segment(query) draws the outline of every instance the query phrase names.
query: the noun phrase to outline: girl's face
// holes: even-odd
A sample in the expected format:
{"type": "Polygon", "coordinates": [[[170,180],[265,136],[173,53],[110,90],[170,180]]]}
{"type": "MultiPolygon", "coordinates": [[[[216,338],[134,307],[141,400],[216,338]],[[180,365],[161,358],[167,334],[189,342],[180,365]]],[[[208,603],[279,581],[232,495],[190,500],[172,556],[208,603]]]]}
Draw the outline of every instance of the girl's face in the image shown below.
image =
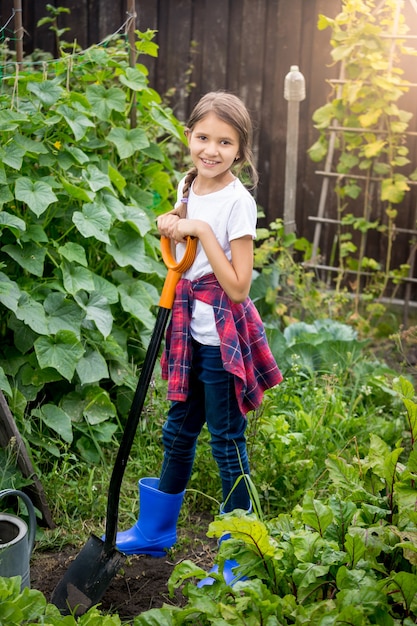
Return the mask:
{"type": "Polygon", "coordinates": [[[236,158],[239,157],[239,136],[237,130],[232,126],[220,119],[214,112],[210,112],[204,118],[197,122],[192,130],[186,131],[189,145],[190,153],[193,163],[197,169],[199,176],[218,182],[223,180],[227,180],[230,175],[230,170],[236,158]]]}

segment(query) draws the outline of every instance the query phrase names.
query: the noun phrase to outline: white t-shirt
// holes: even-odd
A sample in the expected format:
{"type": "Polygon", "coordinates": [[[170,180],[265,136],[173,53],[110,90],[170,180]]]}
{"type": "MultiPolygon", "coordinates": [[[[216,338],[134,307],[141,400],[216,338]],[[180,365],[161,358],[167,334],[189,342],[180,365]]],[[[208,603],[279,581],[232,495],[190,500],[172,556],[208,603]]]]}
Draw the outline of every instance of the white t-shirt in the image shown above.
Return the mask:
{"type": "MultiPolygon", "coordinates": [[[[228,259],[231,260],[230,241],[249,235],[255,240],[256,234],[257,208],[254,199],[238,178],[219,191],[200,196],[194,193],[192,185],[189,194],[187,208],[187,218],[203,220],[209,224],[228,259]]],[[[209,345],[220,345],[220,340],[216,328],[212,306],[195,299],[193,303],[192,319],[190,329],[192,337],[202,344],[209,345]]],[[[184,273],[184,278],[194,280],[213,272],[202,245],[198,242],[196,257],[191,268],[184,273]]],[[[178,260],[182,258],[185,248],[185,244],[177,244],[176,256],[178,260]]],[[[182,197],[182,190],[185,178],[178,184],[178,203],[182,197]]]]}

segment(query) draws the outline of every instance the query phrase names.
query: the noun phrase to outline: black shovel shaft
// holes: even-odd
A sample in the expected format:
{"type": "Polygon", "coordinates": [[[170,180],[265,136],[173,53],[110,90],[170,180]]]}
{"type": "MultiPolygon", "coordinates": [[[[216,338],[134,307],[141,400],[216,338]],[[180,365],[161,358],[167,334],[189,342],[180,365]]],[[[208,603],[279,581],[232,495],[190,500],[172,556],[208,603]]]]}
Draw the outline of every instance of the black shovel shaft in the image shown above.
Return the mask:
{"type": "Polygon", "coordinates": [[[92,606],[98,603],[108,585],[119,570],[125,557],[116,547],[119,502],[121,485],[131,449],[144,404],[156,361],[173,304],[176,285],[181,276],[192,264],[196,255],[197,240],[189,237],[183,259],[179,263],[173,258],[170,239],[162,237],[161,242],[161,250],[168,272],[161,295],[156,322],[145,357],[114,465],[109,486],[107,505],[105,538],[104,542],[93,534],[55,589],[52,598],[52,603],[58,607],[62,614],[66,615],[73,612],[77,615],[82,614],[92,606]]]}
{"type": "Polygon", "coordinates": [[[171,310],[160,306],[151,338],[145,357],[132,404],[129,413],[110,480],[107,505],[106,524],[104,550],[108,551],[115,547],[118,522],[118,515],[121,485],[131,449],[144,404],[151,379],[171,310]]]}

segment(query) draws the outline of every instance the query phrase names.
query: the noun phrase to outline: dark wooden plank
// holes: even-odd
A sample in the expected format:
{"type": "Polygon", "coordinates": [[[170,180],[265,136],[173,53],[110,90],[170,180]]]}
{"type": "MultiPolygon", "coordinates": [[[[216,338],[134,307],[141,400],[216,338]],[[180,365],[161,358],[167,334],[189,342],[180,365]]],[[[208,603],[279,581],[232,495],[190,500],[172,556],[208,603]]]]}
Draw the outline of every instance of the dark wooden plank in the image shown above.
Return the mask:
{"type": "MultiPolygon", "coordinates": [[[[145,32],[149,29],[158,31],[158,5],[154,0],[136,0],[137,25],[137,29],[142,32],[145,32]]],[[[149,70],[149,79],[152,84],[154,84],[157,60],[153,57],[147,55],[138,57],[138,62],[143,64],[149,70]]],[[[157,32],[153,41],[159,45],[160,45],[158,32],[157,32]]],[[[161,50],[159,50],[159,54],[161,54],[161,50]]]]}
{"type": "Polygon", "coordinates": [[[204,87],[201,84],[201,77],[203,73],[203,47],[205,24],[205,4],[204,0],[195,0],[190,17],[191,23],[191,36],[192,50],[191,59],[193,68],[191,75],[191,81],[194,87],[190,93],[188,100],[188,108],[186,117],[188,118],[192,108],[203,94],[204,87]]]}
{"type": "Polygon", "coordinates": [[[243,12],[241,2],[234,2],[233,0],[229,0],[229,18],[227,61],[226,89],[235,94],[239,94],[239,88],[240,84],[239,79],[240,52],[242,44],[243,12]]]}
{"type": "Polygon", "coordinates": [[[284,189],[285,185],[285,162],[287,115],[287,102],[284,98],[284,82],[291,65],[299,64],[300,46],[300,23],[302,19],[302,0],[295,0],[291,3],[281,0],[278,7],[278,20],[277,43],[273,60],[275,64],[273,76],[273,90],[272,94],[274,105],[269,123],[272,133],[270,147],[270,171],[267,196],[265,208],[268,223],[283,215],[284,189]]]}
{"type": "MultiPolygon", "coordinates": [[[[24,42],[25,51],[31,52],[35,49],[50,52],[53,56],[57,56],[56,39],[55,35],[51,30],[49,24],[38,27],[37,24],[39,20],[50,15],[46,9],[46,5],[50,4],[54,6],[66,6],[65,1],[61,4],[54,2],[49,2],[46,0],[41,0],[38,2],[30,2],[30,0],[24,0],[23,7],[23,14],[24,26],[27,33],[24,42]],[[30,22],[25,18],[29,15],[28,19],[30,22]]],[[[60,19],[57,26],[63,27],[60,19]]]]}
{"type": "Polygon", "coordinates": [[[222,0],[212,0],[205,3],[204,19],[202,33],[202,39],[200,43],[202,58],[202,72],[199,82],[198,87],[200,94],[212,91],[225,89],[227,84],[226,74],[227,64],[227,44],[229,29],[229,3],[222,0]]]}
{"type": "Polygon", "coordinates": [[[100,9],[101,0],[88,0],[89,12],[87,30],[88,28],[87,37],[87,41],[89,46],[100,41],[101,39],[101,35],[100,24],[99,19],[97,19],[100,9]]]}
{"type": "MultiPolygon", "coordinates": [[[[279,27],[281,17],[280,10],[280,0],[273,0],[267,3],[266,25],[264,33],[263,59],[261,73],[263,86],[262,99],[260,110],[257,164],[260,178],[257,193],[257,201],[264,210],[270,209],[268,192],[271,175],[275,175],[271,170],[271,146],[276,140],[275,128],[271,123],[276,111],[280,107],[279,96],[279,91],[276,87],[276,74],[280,72],[280,56],[277,50],[281,48],[282,32],[279,27]]],[[[268,211],[268,218],[260,220],[259,225],[268,225],[273,218],[272,213],[268,211]]]]}
{"type": "Polygon", "coordinates": [[[107,1],[99,3],[98,19],[99,23],[99,40],[101,41],[110,35],[118,31],[118,30],[125,22],[127,18],[125,1],[123,2],[109,2],[107,1]]]}
{"type": "MultiPolygon", "coordinates": [[[[300,67],[306,81],[306,99],[300,106],[300,127],[304,131],[300,132],[299,143],[299,156],[298,169],[299,175],[297,199],[297,226],[300,233],[310,232],[314,234],[314,223],[309,220],[310,215],[317,215],[323,178],[315,174],[316,169],[322,169],[323,165],[319,168],[311,161],[306,150],[318,139],[318,132],[315,128],[312,120],[315,110],[326,103],[331,90],[328,80],[338,76],[339,69],[331,63],[330,30],[319,31],[317,25],[319,14],[323,14],[329,17],[334,17],[341,9],[341,3],[327,0],[315,0],[309,7],[305,7],[301,38],[303,42],[300,67]]],[[[329,204],[334,201],[334,194],[329,193],[329,204]]],[[[328,245],[332,244],[332,235],[328,245]]]]}
{"type": "Polygon", "coordinates": [[[262,69],[264,61],[264,35],[267,25],[266,19],[267,15],[265,0],[243,0],[242,5],[243,9],[241,39],[239,78],[239,94],[251,113],[254,125],[254,153],[256,159],[259,151],[259,135],[260,115],[263,97],[262,69]]]}
{"type": "Polygon", "coordinates": [[[174,112],[180,120],[184,121],[187,116],[188,83],[189,81],[188,73],[191,57],[191,28],[192,0],[178,0],[171,5],[168,15],[169,19],[169,27],[165,53],[166,65],[165,63],[166,72],[164,76],[165,80],[163,94],[169,90],[173,90],[174,94],[172,99],[174,112]]]}
{"type": "Polygon", "coordinates": [[[57,6],[65,6],[65,8],[69,9],[70,13],[62,13],[59,17],[60,28],[68,28],[69,30],[65,33],[63,35],[62,39],[71,44],[75,41],[84,50],[89,44],[88,38],[89,18],[89,11],[88,0],[66,0],[65,5],[61,4],[57,6]]]}

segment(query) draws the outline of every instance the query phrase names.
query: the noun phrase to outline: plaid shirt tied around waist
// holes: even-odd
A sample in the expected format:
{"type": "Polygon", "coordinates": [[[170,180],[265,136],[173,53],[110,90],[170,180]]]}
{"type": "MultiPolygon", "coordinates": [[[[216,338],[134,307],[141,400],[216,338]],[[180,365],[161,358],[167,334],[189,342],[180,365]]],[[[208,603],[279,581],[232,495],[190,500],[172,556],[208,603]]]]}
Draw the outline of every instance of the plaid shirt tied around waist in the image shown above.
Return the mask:
{"type": "Polygon", "coordinates": [[[264,391],[280,383],[283,378],[269,347],[262,321],[255,306],[249,297],[242,303],[233,303],[219,284],[214,274],[210,274],[199,279],[192,281],[182,278],[178,283],[170,322],[166,334],[165,349],[161,357],[162,377],[168,381],[168,389],[167,398],[172,401],[185,401],[187,397],[191,364],[191,339],[190,328],[193,298],[198,299],[213,307],[216,326],[220,339],[221,356],[225,370],[234,375],[236,395],[241,412],[245,414],[259,406],[262,400],[264,391]]]}

